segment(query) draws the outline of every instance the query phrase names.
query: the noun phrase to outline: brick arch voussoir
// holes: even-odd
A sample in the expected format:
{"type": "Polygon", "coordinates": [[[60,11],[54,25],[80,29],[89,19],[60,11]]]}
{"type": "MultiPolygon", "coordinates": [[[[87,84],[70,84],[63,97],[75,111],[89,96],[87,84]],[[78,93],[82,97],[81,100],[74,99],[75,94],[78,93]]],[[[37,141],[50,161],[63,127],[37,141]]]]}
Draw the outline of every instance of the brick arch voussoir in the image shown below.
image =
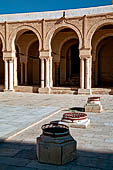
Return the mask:
{"type": "Polygon", "coordinates": [[[55,25],[47,34],[45,44],[45,48],[48,50],[50,50],[51,46],[51,42],[52,38],[56,31],[57,32],[58,32],[64,28],[69,28],[73,30],[73,32],[74,30],[77,35],[79,40],[79,49],[82,48],[82,43],[83,45],[82,41],[83,37],[81,32],[80,29],[73,25],[69,24],[58,24],[60,25],[55,25]]]}
{"type": "Polygon", "coordinates": [[[113,20],[111,19],[105,19],[103,20],[98,22],[89,29],[87,36],[87,43],[88,47],[86,47],[91,49],[91,44],[93,36],[97,30],[105,25],[113,25],[113,20]]]}
{"type": "Polygon", "coordinates": [[[27,30],[31,31],[36,35],[38,40],[39,40],[39,50],[43,49],[42,48],[42,39],[40,34],[38,30],[35,28],[31,26],[27,25],[22,25],[24,26],[20,26],[15,29],[15,31],[11,32],[11,34],[9,36],[9,42],[10,46],[9,44],[9,49],[12,50],[14,43],[15,40],[18,33],[23,30],[27,30]]]}
{"type": "Polygon", "coordinates": [[[2,50],[3,51],[5,51],[5,38],[1,32],[0,33],[0,39],[2,42],[2,47],[3,45],[2,50]]]}
{"type": "MultiPolygon", "coordinates": [[[[101,41],[110,36],[112,36],[113,38],[113,33],[107,33],[105,34],[98,39],[94,45],[93,50],[94,51],[96,52],[94,53],[96,53],[97,49],[98,46],[101,41]]],[[[96,54],[95,57],[94,59],[96,60],[96,56],[97,58],[96,54]]]]}

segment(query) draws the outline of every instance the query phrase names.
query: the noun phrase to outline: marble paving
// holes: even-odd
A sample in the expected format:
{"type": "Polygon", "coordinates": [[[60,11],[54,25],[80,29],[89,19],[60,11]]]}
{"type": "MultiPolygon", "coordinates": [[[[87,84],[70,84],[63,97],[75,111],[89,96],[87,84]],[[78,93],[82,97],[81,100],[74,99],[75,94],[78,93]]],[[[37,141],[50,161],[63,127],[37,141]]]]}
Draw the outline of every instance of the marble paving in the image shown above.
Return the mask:
{"type": "MultiPolygon", "coordinates": [[[[17,117],[19,114],[23,115],[25,121],[28,119],[28,123],[31,115],[32,111],[35,118],[35,111],[40,110],[45,108],[50,116],[48,118],[44,111],[40,111],[41,115],[40,119],[43,120],[34,125],[17,135],[7,140],[0,144],[0,170],[60,170],[112,170],[113,168],[113,96],[107,95],[100,96],[101,98],[101,103],[103,106],[103,110],[100,114],[96,113],[87,113],[87,114],[91,121],[90,125],[87,129],[74,128],[70,128],[70,132],[72,136],[77,142],[78,158],[70,163],[60,166],[45,164],[38,162],[36,156],[36,138],[42,133],[41,128],[42,125],[51,121],[57,120],[61,119],[63,113],[75,110],[78,111],[83,111],[84,109],[83,107],[87,100],[88,96],[70,95],[42,95],[23,93],[0,93],[0,100],[1,114],[5,114],[3,120],[6,119],[8,124],[9,122],[7,116],[5,116],[8,107],[10,112],[9,116],[11,120],[15,120],[14,115],[15,110],[17,109],[17,117]],[[64,109],[60,111],[53,115],[51,113],[59,109],[64,109]],[[26,113],[26,120],[25,120],[25,115],[26,113]],[[27,112],[29,112],[28,117],[27,112]],[[23,112],[23,114],[19,112],[23,112]]],[[[31,123],[35,120],[31,118],[31,123]]],[[[35,121],[38,121],[38,117],[37,117],[35,121]]],[[[5,132],[5,124],[3,129],[5,132]]],[[[25,127],[21,125],[23,128],[25,127]]]]}

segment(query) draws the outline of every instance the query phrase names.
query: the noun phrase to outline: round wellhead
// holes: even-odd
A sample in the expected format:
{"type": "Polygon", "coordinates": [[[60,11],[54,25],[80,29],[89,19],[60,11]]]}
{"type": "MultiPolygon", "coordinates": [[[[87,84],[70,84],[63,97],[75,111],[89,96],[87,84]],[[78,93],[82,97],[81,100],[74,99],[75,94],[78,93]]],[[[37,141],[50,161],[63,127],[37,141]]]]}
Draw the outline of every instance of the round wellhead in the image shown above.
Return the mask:
{"type": "Polygon", "coordinates": [[[83,113],[81,113],[75,112],[77,113],[72,112],[70,113],[64,113],[63,116],[62,120],[70,120],[71,122],[78,121],[82,120],[87,119],[87,114],[83,113]]]}
{"type": "Polygon", "coordinates": [[[89,96],[88,101],[100,101],[100,97],[90,97],[89,96]]]}
{"type": "Polygon", "coordinates": [[[60,137],[64,136],[69,135],[69,130],[68,126],[62,124],[50,123],[49,124],[45,124],[41,127],[43,132],[43,135],[54,137],[60,137]]]}
{"type": "Polygon", "coordinates": [[[91,104],[99,104],[100,106],[100,97],[89,97],[88,99],[88,103],[91,104]]]}

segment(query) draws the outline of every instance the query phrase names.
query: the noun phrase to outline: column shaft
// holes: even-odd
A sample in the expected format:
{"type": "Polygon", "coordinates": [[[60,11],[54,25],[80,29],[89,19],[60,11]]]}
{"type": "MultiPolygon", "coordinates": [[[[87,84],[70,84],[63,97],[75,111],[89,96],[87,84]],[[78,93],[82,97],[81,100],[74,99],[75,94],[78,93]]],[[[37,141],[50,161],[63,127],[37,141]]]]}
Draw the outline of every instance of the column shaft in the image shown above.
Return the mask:
{"type": "Polygon", "coordinates": [[[90,83],[89,78],[90,71],[89,68],[89,59],[86,59],[85,66],[85,88],[88,89],[90,88],[89,83],[90,83]]]}
{"type": "Polygon", "coordinates": [[[17,76],[17,58],[15,56],[14,61],[14,86],[17,86],[18,85],[17,76]]]}
{"type": "Polygon", "coordinates": [[[13,87],[13,61],[11,60],[9,60],[9,90],[13,91],[14,90],[13,87]]]}
{"type": "Polygon", "coordinates": [[[68,73],[68,80],[70,80],[71,76],[71,50],[70,48],[68,55],[69,55],[68,58],[68,70],[69,68],[68,73]]]}
{"type": "Polygon", "coordinates": [[[68,80],[72,79],[71,78],[71,56],[69,56],[69,76],[68,80]]]}
{"type": "Polygon", "coordinates": [[[83,89],[84,89],[84,59],[80,59],[80,88],[83,89]]]}
{"type": "Polygon", "coordinates": [[[44,59],[41,59],[41,88],[44,88],[44,59]]]}
{"type": "Polygon", "coordinates": [[[49,59],[46,59],[46,87],[49,88],[49,59]]]}
{"type": "Polygon", "coordinates": [[[59,81],[60,83],[59,77],[60,73],[59,75],[60,67],[60,66],[59,62],[56,62],[55,65],[55,82],[56,86],[59,86],[59,81]]]}
{"type": "Polygon", "coordinates": [[[23,63],[21,63],[21,84],[23,84],[23,63]]]}
{"type": "Polygon", "coordinates": [[[92,86],[92,58],[90,58],[89,61],[89,88],[93,87],[92,86]]]}
{"type": "Polygon", "coordinates": [[[8,62],[9,61],[5,60],[5,90],[8,90],[8,62]]]}
{"type": "Polygon", "coordinates": [[[25,63],[25,83],[27,86],[27,63],[25,63]]]}
{"type": "Polygon", "coordinates": [[[50,61],[50,72],[49,70],[50,78],[50,87],[54,86],[53,85],[52,72],[52,56],[49,61],[50,61]]]}

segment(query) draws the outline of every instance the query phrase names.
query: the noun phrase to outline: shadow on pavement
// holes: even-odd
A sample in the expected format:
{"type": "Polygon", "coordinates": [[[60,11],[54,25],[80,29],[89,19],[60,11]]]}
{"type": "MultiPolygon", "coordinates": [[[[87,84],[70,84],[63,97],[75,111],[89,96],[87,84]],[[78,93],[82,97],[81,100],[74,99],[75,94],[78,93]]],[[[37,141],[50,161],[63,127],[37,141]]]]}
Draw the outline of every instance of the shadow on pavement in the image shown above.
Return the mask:
{"type": "Polygon", "coordinates": [[[85,112],[85,108],[81,107],[73,107],[71,108],[70,109],[70,110],[75,111],[85,112]]]}
{"type": "Polygon", "coordinates": [[[43,163],[39,163],[36,156],[36,145],[32,143],[27,143],[20,141],[21,142],[11,141],[9,142],[4,142],[0,143],[0,170],[50,170],[48,169],[53,170],[112,170],[113,168],[113,152],[106,152],[108,153],[94,151],[82,150],[77,150],[78,155],[77,159],[71,162],[61,166],[45,164],[43,163]]]}

